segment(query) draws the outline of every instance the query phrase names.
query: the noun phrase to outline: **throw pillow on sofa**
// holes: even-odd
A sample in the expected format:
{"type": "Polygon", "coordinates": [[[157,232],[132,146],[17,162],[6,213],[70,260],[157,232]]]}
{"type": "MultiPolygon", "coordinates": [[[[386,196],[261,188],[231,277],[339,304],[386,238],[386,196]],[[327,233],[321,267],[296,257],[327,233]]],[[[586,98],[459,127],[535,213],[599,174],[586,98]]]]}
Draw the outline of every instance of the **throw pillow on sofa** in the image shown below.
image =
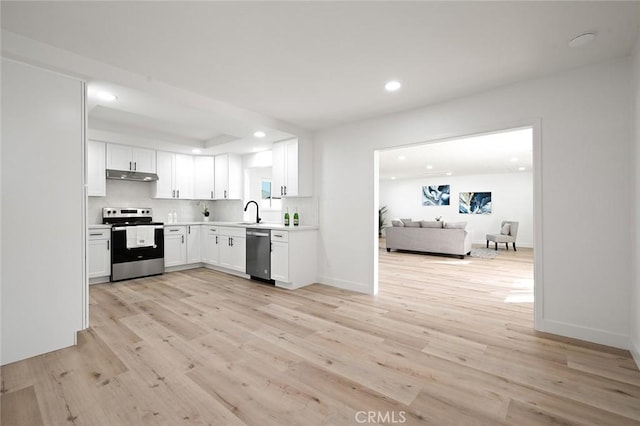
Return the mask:
{"type": "Polygon", "coordinates": [[[392,226],[395,227],[403,227],[404,225],[404,223],[400,220],[392,220],[392,226]]]}
{"type": "Polygon", "coordinates": [[[420,222],[408,221],[407,222],[403,221],[405,227],[412,227],[419,228],[420,226],[420,222]]]}
{"type": "Polygon", "coordinates": [[[463,222],[448,222],[444,223],[444,228],[447,229],[465,229],[467,225],[467,222],[465,221],[463,222]]]}
{"type": "Polygon", "coordinates": [[[422,221],[421,220],[420,225],[422,228],[442,228],[443,226],[443,222],[441,221],[422,221]]]}

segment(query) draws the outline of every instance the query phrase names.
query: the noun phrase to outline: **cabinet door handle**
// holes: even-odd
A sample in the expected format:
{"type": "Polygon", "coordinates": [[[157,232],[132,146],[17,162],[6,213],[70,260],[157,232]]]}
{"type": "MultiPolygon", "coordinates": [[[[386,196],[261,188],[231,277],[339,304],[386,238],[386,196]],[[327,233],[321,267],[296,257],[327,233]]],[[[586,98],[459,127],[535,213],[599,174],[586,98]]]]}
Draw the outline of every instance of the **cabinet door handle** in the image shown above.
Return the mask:
{"type": "Polygon", "coordinates": [[[110,240],[107,240],[107,251],[111,250],[110,249],[110,240]]]}
{"type": "Polygon", "coordinates": [[[209,198],[213,199],[213,189],[211,192],[211,197],[209,198]]]}
{"type": "Polygon", "coordinates": [[[287,195],[287,187],[285,184],[284,189],[284,195],[287,195]]]}
{"type": "Polygon", "coordinates": [[[172,198],[175,198],[175,190],[172,190],[172,198]]]}
{"type": "Polygon", "coordinates": [[[219,237],[216,235],[215,243],[217,246],[219,242],[218,239],[219,237]]]}
{"type": "Polygon", "coordinates": [[[229,246],[233,246],[233,238],[231,237],[229,237],[229,246]]]}
{"type": "Polygon", "coordinates": [[[273,245],[271,241],[270,244],[270,252],[273,252],[273,245]]]}
{"type": "Polygon", "coordinates": [[[226,200],[227,196],[227,190],[224,190],[224,197],[226,200]]]}
{"type": "Polygon", "coordinates": [[[103,234],[101,233],[91,233],[88,235],[93,236],[100,236],[103,234]]]}
{"type": "Polygon", "coordinates": [[[184,236],[185,235],[181,236],[181,243],[184,244],[184,236]]]}
{"type": "Polygon", "coordinates": [[[129,170],[133,170],[132,167],[132,163],[130,160],[129,165],[129,170]]]}
{"type": "Polygon", "coordinates": [[[279,187],[281,188],[281,196],[285,195],[284,194],[284,191],[283,186],[279,187]]]}
{"type": "Polygon", "coordinates": [[[177,198],[180,198],[180,194],[178,189],[177,192],[177,198]]]}
{"type": "Polygon", "coordinates": [[[188,224],[188,234],[192,233],[190,232],[191,228],[190,224],[189,226],[188,224]]]}
{"type": "Polygon", "coordinates": [[[180,230],[178,229],[169,229],[169,232],[177,232],[180,230]]]}

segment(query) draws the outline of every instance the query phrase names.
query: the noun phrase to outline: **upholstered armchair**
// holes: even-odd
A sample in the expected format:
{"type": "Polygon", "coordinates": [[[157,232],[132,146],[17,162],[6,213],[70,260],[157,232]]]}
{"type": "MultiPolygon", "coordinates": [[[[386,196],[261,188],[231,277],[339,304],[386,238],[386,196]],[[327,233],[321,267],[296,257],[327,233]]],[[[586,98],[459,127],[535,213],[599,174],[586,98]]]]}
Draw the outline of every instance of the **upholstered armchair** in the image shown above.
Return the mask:
{"type": "Polygon", "coordinates": [[[519,222],[515,221],[502,221],[501,229],[499,234],[486,234],[486,247],[489,248],[489,242],[494,242],[496,251],[498,248],[498,243],[505,243],[507,251],[509,247],[509,243],[512,243],[514,251],[517,251],[516,246],[516,240],[518,229],[519,222]]]}

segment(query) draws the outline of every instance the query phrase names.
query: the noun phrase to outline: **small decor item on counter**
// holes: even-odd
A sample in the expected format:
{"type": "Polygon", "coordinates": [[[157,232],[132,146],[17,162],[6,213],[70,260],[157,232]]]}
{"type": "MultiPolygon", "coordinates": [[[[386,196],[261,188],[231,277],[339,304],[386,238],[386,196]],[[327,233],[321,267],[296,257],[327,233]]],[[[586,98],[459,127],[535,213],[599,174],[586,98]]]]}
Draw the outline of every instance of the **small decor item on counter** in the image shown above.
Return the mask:
{"type": "Polygon", "coordinates": [[[201,201],[198,202],[198,203],[202,208],[203,221],[208,222],[209,220],[210,213],[207,202],[201,201]]]}
{"type": "Polygon", "coordinates": [[[293,217],[293,225],[295,226],[299,226],[299,215],[297,211],[297,209],[296,208],[293,217]]]}
{"type": "Polygon", "coordinates": [[[289,212],[287,207],[284,217],[284,226],[290,226],[290,217],[289,212]]]}
{"type": "Polygon", "coordinates": [[[435,221],[439,221],[437,222],[441,221],[442,217],[443,216],[437,216],[436,218],[435,216],[435,221]]]}

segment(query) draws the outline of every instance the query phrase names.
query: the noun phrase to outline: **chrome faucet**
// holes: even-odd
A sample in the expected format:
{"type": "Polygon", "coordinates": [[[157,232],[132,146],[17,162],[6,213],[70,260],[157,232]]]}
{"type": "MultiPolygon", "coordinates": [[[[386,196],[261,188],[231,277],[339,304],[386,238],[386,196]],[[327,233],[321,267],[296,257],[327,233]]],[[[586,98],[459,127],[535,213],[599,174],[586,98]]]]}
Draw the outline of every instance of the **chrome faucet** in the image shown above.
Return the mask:
{"type": "Polygon", "coordinates": [[[252,203],[256,205],[256,223],[260,223],[261,219],[259,216],[259,206],[257,202],[252,200],[248,202],[247,202],[246,206],[245,204],[244,211],[246,212],[250,204],[252,203]]]}

